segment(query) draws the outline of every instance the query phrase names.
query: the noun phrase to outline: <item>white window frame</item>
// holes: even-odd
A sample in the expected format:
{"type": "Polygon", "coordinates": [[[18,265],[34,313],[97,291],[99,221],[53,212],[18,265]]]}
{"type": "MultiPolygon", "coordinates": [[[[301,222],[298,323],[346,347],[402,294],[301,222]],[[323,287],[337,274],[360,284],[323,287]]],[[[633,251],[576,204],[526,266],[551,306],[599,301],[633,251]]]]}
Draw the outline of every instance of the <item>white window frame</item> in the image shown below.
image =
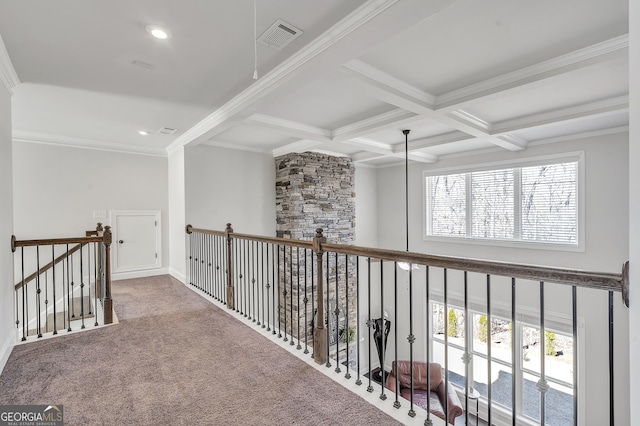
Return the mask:
{"type": "MultiPolygon", "coordinates": [[[[585,171],[584,150],[559,154],[531,157],[525,159],[498,161],[479,164],[453,167],[432,168],[423,171],[422,181],[423,189],[423,240],[431,242],[438,242],[472,244],[544,250],[552,250],[576,252],[585,252],[585,171]],[[431,201],[430,194],[431,189],[428,183],[428,177],[448,174],[467,173],[508,168],[518,168],[570,162],[577,162],[576,191],[577,225],[576,243],[572,244],[532,241],[494,239],[484,238],[476,238],[468,236],[435,236],[431,235],[430,205],[431,201]]],[[[514,191],[514,205],[519,206],[521,202],[521,196],[520,191],[514,191]]],[[[514,208],[514,222],[520,220],[521,208],[514,208]]],[[[514,228],[514,238],[519,237],[518,230],[514,228]]],[[[520,180],[519,173],[514,178],[514,183],[520,180]]],[[[471,196],[467,193],[467,205],[471,196]]],[[[470,211],[468,207],[467,217],[470,211]]]]}

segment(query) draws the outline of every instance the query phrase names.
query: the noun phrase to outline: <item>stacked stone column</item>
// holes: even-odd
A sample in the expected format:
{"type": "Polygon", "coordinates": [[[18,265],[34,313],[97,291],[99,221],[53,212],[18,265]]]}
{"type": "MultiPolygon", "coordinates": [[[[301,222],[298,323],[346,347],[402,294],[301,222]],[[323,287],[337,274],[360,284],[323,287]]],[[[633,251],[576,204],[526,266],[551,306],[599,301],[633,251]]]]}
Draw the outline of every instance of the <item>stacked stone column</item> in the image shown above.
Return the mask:
{"type": "MultiPolygon", "coordinates": [[[[349,158],[332,156],[316,153],[290,153],[275,159],[276,171],[276,228],[278,237],[312,241],[317,228],[322,228],[329,243],[353,244],[355,240],[355,211],[354,166],[349,158]]],[[[302,342],[307,328],[307,344],[312,344],[312,324],[314,316],[311,299],[312,292],[311,251],[307,251],[306,274],[305,269],[304,250],[300,249],[299,257],[294,247],[291,253],[288,248],[285,260],[280,262],[280,321],[289,324],[291,333],[297,340],[298,326],[302,342]],[[307,303],[305,304],[305,277],[307,303]],[[307,320],[305,324],[305,306],[307,320]]],[[[345,259],[345,255],[339,255],[337,265],[338,291],[336,295],[336,258],[334,253],[325,253],[324,257],[329,259],[329,270],[323,269],[325,291],[329,291],[329,300],[333,304],[326,314],[333,320],[335,316],[336,302],[343,316],[347,309],[347,281],[348,285],[349,325],[355,328],[356,321],[355,258],[345,259]]],[[[336,339],[330,336],[328,341],[332,342],[336,339]]],[[[324,301],[326,310],[326,297],[325,292],[324,301]]],[[[314,255],[314,272],[316,267],[314,255]]]]}

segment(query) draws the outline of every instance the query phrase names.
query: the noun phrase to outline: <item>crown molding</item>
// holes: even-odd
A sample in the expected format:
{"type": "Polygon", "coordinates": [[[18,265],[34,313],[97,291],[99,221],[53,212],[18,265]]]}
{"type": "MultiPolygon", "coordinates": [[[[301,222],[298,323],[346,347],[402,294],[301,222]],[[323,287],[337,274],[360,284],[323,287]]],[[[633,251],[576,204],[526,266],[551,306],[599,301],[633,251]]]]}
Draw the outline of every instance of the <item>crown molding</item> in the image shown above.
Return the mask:
{"type": "Polygon", "coordinates": [[[163,149],[136,145],[132,145],[115,142],[111,142],[72,137],[60,135],[47,134],[17,130],[13,130],[13,141],[23,143],[31,143],[60,146],[66,147],[95,150],[122,153],[163,157],[167,157],[167,151],[163,149]]]}
{"type": "Polygon", "coordinates": [[[629,46],[629,35],[625,34],[545,61],[511,72],[454,90],[437,97],[436,109],[454,109],[469,101],[477,101],[482,98],[500,93],[510,89],[528,84],[607,60],[623,53],[629,46]]]}
{"type": "Polygon", "coordinates": [[[0,79],[8,92],[11,96],[13,93],[12,89],[16,87],[21,83],[17,74],[1,36],[0,37],[0,79]]]}
{"type": "Polygon", "coordinates": [[[265,75],[215,111],[178,137],[166,150],[171,150],[176,145],[185,145],[194,141],[212,129],[241,112],[254,103],[273,91],[294,76],[299,73],[302,67],[337,43],[345,37],[371,20],[398,2],[400,0],[370,0],[333,26],[265,75]]]}

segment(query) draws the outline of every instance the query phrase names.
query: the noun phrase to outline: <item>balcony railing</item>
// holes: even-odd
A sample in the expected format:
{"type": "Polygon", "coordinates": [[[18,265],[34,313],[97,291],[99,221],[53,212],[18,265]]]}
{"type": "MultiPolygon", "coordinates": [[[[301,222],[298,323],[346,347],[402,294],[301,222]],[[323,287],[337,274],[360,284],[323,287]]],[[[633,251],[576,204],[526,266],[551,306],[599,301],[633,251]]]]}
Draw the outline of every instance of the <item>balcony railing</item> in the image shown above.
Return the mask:
{"type": "Polygon", "coordinates": [[[12,236],[11,247],[14,254],[16,281],[14,286],[15,302],[15,321],[19,341],[26,341],[33,338],[40,338],[48,334],[55,335],[62,331],[70,332],[84,329],[91,325],[95,326],[113,323],[113,312],[111,294],[110,249],[112,235],[109,225],[103,229],[99,223],[96,231],[86,231],[84,237],[48,239],[19,240],[12,236]]]}
{"type": "Polygon", "coordinates": [[[315,360],[333,370],[332,374],[354,381],[369,393],[378,392],[382,404],[389,404],[413,417],[422,416],[426,425],[463,418],[465,424],[475,424],[478,417],[489,424],[592,424],[585,420],[588,405],[597,402],[602,411],[601,393],[595,395],[583,386],[585,373],[607,364],[608,393],[606,407],[609,424],[614,425],[614,358],[615,340],[614,310],[628,306],[628,261],[620,274],[598,273],[439,256],[330,243],[319,228],[312,242],[235,233],[229,223],[224,232],[188,227],[188,283],[193,286],[315,360]],[[604,331],[596,324],[607,323],[604,331]]]}

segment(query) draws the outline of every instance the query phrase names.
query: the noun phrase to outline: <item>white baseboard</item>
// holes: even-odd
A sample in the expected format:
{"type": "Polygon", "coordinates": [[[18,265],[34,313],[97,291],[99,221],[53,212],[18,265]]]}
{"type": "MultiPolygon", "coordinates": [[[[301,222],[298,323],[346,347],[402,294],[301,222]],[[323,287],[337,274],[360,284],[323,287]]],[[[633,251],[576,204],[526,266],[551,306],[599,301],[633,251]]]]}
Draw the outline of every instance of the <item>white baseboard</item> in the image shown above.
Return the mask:
{"type": "Polygon", "coordinates": [[[115,281],[128,279],[149,277],[150,276],[165,275],[169,273],[168,268],[156,268],[158,269],[153,269],[137,271],[130,272],[114,273],[112,275],[112,281],[115,281]]]}
{"type": "Polygon", "coordinates": [[[168,272],[171,276],[184,284],[186,284],[186,276],[175,269],[171,267],[170,267],[168,272]]]}
{"type": "Polygon", "coordinates": [[[7,337],[0,347],[0,373],[2,372],[6,364],[14,346],[17,338],[15,333],[12,332],[7,335],[7,337]]]}

